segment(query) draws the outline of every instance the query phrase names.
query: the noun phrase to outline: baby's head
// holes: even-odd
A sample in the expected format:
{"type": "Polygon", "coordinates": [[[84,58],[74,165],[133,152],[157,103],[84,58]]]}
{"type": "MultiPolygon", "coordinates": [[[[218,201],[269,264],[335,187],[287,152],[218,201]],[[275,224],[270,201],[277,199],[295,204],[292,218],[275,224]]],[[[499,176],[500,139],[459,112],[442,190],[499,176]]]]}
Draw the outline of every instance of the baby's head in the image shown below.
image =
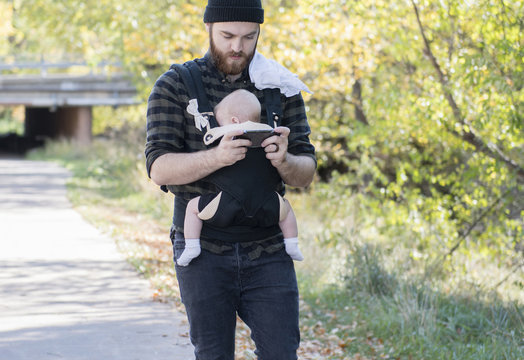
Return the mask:
{"type": "Polygon", "coordinates": [[[241,89],[235,91],[228,95],[215,107],[214,112],[215,117],[219,125],[222,126],[235,123],[242,123],[247,121],[260,122],[261,106],[259,101],[254,94],[246,90],[241,89]]]}

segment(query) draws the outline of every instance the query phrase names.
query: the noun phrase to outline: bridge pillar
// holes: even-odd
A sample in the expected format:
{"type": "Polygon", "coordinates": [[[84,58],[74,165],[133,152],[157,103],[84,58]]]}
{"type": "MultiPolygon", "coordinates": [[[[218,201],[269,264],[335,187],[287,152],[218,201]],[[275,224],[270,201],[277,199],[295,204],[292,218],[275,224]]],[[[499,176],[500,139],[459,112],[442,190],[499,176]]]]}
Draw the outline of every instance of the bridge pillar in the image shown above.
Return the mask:
{"type": "Polygon", "coordinates": [[[33,107],[26,107],[25,116],[25,136],[32,138],[39,138],[43,137],[55,139],[62,138],[73,140],[82,144],[90,144],[92,137],[92,109],[89,105],[79,107],[61,107],[53,111],[49,108],[33,107]]]}
{"type": "Polygon", "coordinates": [[[91,142],[92,118],[92,108],[88,106],[82,107],[68,107],[58,108],[56,112],[57,114],[57,137],[71,139],[83,144],[87,144],[91,142]]]}

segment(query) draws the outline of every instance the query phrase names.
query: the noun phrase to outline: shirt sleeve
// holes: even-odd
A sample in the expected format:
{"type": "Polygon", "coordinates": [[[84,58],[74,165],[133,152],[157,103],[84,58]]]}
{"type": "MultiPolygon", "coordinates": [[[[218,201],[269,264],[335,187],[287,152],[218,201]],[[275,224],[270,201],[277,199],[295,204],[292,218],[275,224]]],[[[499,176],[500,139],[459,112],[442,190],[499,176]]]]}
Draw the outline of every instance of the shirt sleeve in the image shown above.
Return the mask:
{"type": "Polygon", "coordinates": [[[285,98],[283,109],[284,109],[282,125],[288,127],[290,130],[290,134],[288,140],[288,152],[294,155],[308,156],[314,159],[316,163],[315,148],[311,143],[309,137],[311,131],[305,111],[305,105],[301,94],[300,93],[289,98],[285,98]]]}
{"type": "Polygon", "coordinates": [[[185,122],[183,102],[181,100],[183,96],[187,97],[187,92],[175,71],[171,70],[160,76],[154,85],[148,100],[147,113],[146,143],[145,147],[146,167],[149,177],[152,164],[156,159],[164,154],[174,152],[182,152],[184,149],[184,134],[185,122]]]}

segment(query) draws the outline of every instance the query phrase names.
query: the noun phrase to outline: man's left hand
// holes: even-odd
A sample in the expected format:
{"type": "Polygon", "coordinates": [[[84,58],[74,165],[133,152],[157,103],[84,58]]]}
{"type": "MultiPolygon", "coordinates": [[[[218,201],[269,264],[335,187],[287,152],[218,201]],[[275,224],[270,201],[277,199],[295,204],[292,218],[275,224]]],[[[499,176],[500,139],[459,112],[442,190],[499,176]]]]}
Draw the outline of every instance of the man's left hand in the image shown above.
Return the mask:
{"type": "Polygon", "coordinates": [[[266,153],[266,157],[276,169],[285,163],[287,159],[288,139],[290,129],[286,127],[277,127],[273,130],[279,134],[272,136],[263,141],[261,145],[263,147],[266,153]]]}

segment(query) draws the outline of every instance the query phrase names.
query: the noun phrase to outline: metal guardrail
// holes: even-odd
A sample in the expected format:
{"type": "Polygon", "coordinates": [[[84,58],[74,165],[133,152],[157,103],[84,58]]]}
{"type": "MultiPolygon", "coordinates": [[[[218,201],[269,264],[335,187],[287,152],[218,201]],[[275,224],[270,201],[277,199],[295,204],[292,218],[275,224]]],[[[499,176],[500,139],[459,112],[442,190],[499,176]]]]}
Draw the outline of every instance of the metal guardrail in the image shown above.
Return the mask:
{"type": "Polygon", "coordinates": [[[76,67],[83,67],[90,70],[91,73],[96,69],[103,69],[108,66],[112,66],[118,68],[122,68],[122,63],[117,61],[101,61],[95,64],[91,64],[83,60],[70,60],[72,61],[64,60],[46,60],[43,56],[38,60],[27,60],[27,58],[19,56],[21,57],[10,58],[0,58],[0,72],[27,69],[33,69],[40,70],[41,74],[46,75],[49,69],[66,69],[76,67]]]}

